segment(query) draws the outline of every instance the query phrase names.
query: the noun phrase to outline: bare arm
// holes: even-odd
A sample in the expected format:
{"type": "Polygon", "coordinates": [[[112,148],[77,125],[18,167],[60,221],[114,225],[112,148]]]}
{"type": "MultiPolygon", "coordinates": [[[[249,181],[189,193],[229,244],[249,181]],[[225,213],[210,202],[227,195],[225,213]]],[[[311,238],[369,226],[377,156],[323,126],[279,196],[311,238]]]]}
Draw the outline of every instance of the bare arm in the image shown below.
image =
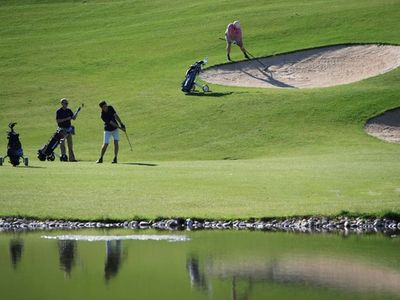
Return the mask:
{"type": "Polygon", "coordinates": [[[117,128],[121,128],[116,122],[112,121],[108,122],[113,126],[117,128]]]}
{"type": "Polygon", "coordinates": [[[117,113],[115,113],[114,115],[115,119],[119,122],[118,123],[122,125],[123,124],[117,113]]]}
{"type": "Polygon", "coordinates": [[[116,120],[117,120],[120,125],[120,126],[117,127],[124,131],[126,130],[125,127],[125,126],[122,122],[118,115],[115,113],[114,116],[116,120]]]}
{"type": "Polygon", "coordinates": [[[56,119],[57,123],[58,124],[59,124],[65,121],[71,120],[74,118],[70,117],[65,117],[67,118],[60,119],[56,119]]]}

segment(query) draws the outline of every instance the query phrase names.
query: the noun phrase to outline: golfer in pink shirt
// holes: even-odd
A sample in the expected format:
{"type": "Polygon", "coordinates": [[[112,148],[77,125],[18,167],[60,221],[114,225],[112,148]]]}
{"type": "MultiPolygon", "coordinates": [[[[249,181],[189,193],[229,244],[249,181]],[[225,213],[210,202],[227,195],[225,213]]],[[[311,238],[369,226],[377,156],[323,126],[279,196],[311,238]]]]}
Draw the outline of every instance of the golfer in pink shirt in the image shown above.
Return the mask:
{"type": "Polygon", "coordinates": [[[227,44],[227,49],[226,47],[227,53],[227,58],[230,62],[231,61],[230,56],[231,44],[234,43],[238,45],[246,58],[250,59],[243,45],[242,37],[242,33],[239,21],[235,21],[232,23],[228,24],[227,28],[225,32],[225,37],[227,44]]]}

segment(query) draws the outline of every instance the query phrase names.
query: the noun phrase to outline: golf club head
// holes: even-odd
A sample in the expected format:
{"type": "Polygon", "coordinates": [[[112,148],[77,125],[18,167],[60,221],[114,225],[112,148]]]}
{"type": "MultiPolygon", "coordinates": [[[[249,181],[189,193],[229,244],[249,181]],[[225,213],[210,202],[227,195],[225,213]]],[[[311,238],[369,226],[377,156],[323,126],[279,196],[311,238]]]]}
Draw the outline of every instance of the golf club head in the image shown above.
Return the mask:
{"type": "Polygon", "coordinates": [[[15,122],[10,122],[8,125],[8,126],[12,131],[14,127],[17,123],[15,122]]]}

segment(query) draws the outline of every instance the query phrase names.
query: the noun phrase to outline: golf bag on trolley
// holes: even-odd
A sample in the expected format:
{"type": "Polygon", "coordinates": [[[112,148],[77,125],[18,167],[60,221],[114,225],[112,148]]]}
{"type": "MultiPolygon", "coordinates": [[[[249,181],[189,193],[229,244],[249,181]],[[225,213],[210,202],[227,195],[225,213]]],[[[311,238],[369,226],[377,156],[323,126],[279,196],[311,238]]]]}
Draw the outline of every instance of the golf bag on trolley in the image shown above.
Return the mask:
{"type": "MultiPolygon", "coordinates": [[[[7,156],[9,158],[9,162],[14,166],[18,166],[20,163],[20,159],[23,159],[24,165],[28,167],[28,157],[24,157],[22,146],[19,138],[19,134],[14,131],[14,128],[17,123],[11,123],[7,126],[11,129],[7,133],[8,144],[7,145],[7,154],[4,158],[4,160],[7,156]]],[[[1,166],[3,162],[3,158],[0,158],[0,164],[1,166]]]]}
{"type": "Polygon", "coordinates": [[[58,128],[51,138],[48,143],[43,146],[38,151],[38,156],[37,156],[40,161],[46,161],[44,160],[53,161],[55,160],[55,156],[54,151],[63,140],[67,134],[69,134],[73,132],[73,127],[71,126],[69,130],[66,130],[62,128],[58,128]]]}
{"type": "Polygon", "coordinates": [[[202,68],[202,66],[206,64],[207,62],[207,58],[203,58],[205,59],[196,62],[190,66],[186,73],[184,81],[183,81],[181,86],[181,90],[186,93],[190,93],[195,91],[196,85],[201,87],[204,93],[209,91],[209,89],[208,85],[200,85],[195,82],[197,75],[201,72],[202,68]]]}

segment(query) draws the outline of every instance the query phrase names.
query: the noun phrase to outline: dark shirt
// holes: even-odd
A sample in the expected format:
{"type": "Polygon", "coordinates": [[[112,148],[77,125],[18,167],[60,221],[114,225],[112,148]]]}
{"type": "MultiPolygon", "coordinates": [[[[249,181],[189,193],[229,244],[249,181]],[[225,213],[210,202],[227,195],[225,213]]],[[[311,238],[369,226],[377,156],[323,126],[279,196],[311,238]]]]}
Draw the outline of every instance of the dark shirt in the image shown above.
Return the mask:
{"type": "Polygon", "coordinates": [[[101,116],[101,118],[104,122],[104,130],[107,131],[113,131],[118,128],[110,124],[111,120],[112,121],[117,124],[117,122],[114,115],[116,114],[116,112],[112,106],[108,106],[108,108],[107,112],[102,111],[101,116]]]}
{"type": "MultiPolygon", "coordinates": [[[[56,120],[60,119],[64,119],[68,117],[73,117],[73,111],[68,108],[64,110],[65,109],[61,108],[57,110],[56,115],[56,120]]],[[[62,128],[69,128],[71,125],[71,120],[69,120],[62,122],[58,123],[58,126],[62,128]]]]}

